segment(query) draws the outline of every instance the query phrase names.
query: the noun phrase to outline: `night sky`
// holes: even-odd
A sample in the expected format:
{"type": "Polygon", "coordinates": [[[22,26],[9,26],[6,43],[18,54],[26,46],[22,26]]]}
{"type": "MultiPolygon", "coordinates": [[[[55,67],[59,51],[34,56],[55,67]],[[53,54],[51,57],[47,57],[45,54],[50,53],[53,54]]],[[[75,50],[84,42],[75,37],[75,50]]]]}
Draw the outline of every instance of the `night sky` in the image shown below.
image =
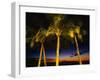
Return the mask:
{"type": "MultiPolygon", "coordinates": [[[[53,15],[57,15],[56,14],[40,13],[36,13],[26,12],[26,59],[29,58],[39,58],[40,46],[41,46],[40,43],[35,43],[35,45],[32,49],[30,46],[30,44],[32,36],[34,36],[42,26],[43,28],[48,29],[49,25],[53,22],[52,17],[53,15]],[[28,39],[29,38],[31,39],[28,39]]],[[[83,41],[78,40],[80,51],[81,54],[89,54],[89,15],[82,15],[78,14],[78,15],[73,14],[75,15],[71,14],[64,14],[64,19],[62,20],[62,24],[66,25],[69,21],[74,23],[76,25],[82,25],[81,28],[82,30],[83,28],[86,32],[86,34],[87,35],[83,36],[83,41]]],[[[60,58],[62,58],[68,56],[73,56],[75,54],[76,50],[75,43],[69,40],[65,39],[61,36],[60,39],[60,58]]],[[[55,58],[56,54],[55,55],[56,51],[56,43],[57,45],[56,41],[57,43],[56,39],[57,40],[55,35],[50,38],[45,40],[44,46],[46,51],[46,54],[47,58],[55,58]]]]}

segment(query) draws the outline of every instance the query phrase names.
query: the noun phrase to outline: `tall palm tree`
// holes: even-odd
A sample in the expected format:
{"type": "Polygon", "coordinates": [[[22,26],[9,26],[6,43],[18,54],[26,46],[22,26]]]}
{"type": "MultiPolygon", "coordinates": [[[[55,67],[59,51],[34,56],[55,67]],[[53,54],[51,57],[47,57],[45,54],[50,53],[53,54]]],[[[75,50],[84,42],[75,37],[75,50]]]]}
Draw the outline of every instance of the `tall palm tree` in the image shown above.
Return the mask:
{"type": "Polygon", "coordinates": [[[47,65],[46,60],[46,55],[44,46],[44,42],[46,37],[46,30],[42,28],[39,29],[39,30],[33,38],[31,42],[31,47],[33,47],[35,42],[39,42],[41,45],[40,52],[40,56],[38,62],[38,67],[41,65],[42,55],[44,56],[44,65],[46,66],[47,65]]]}
{"type": "Polygon", "coordinates": [[[60,65],[59,64],[59,57],[60,43],[60,38],[62,31],[60,28],[60,24],[62,19],[63,19],[63,16],[61,15],[57,15],[53,17],[53,24],[50,25],[47,31],[46,37],[47,36],[52,35],[56,35],[57,39],[57,43],[56,52],[56,66],[60,65]]]}
{"type": "Polygon", "coordinates": [[[75,26],[74,24],[74,27],[71,27],[68,32],[68,34],[70,37],[70,38],[74,39],[76,47],[77,54],[79,59],[79,63],[82,64],[82,61],[79,48],[78,41],[78,39],[76,38],[82,39],[82,34],[80,32],[80,26],[75,26]]]}

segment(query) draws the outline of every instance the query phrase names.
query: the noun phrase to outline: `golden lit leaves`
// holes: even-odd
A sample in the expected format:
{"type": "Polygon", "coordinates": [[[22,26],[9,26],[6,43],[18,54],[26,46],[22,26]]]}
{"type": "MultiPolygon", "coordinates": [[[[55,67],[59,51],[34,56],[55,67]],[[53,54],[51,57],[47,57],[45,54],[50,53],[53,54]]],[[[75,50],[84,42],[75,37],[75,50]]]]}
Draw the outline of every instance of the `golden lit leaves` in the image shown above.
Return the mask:
{"type": "Polygon", "coordinates": [[[77,26],[75,28],[75,33],[80,34],[80,28],[81,27],[77,26]]]}
{"type": "Polygon", "coordinates": [[[50,36],[48,35],[53,35],[55,31],[55,30],[52,25],[50,26],[49,27],[46,33],[46,37],[50,36]]]}
{"type": "Polygon", "coordinates": [[[34,46],[34,42],[32,41],[30,45],[30,47],[33,47],[34,46]]]}
{"type": "Polygon", "coordinates": [[[46,37],[46,31],[47,33],[46,29],[42,28],[40,28],[36,34],[37,35],[33,36],[30,46],[33,47],[35,42],[38,42],[43,43],[46,37]]]}
{"type": "Polygon", "coordinates": [[[57,16],[53,16],[53,21],[54,21],[52,25],[49,26],[47,31],[46,36],[47,38],[49,35],[53,35],[60,36],[62,31],[59,26],[61,26],[59,24],[62,19],[63,19],[63,15],[55,15],[57,16]]]}
{"type": "Polygon", "coordinates": [[[76,26],[69,28],[68,32],[68,36],[71,38],[74,38],[77,34],[77,36],[81,41],[82,39],[82,33],[79,31],[81,31],[80,26],[76,26]]]}
{"type": "Polygon", "coordinates": [[[53,17],[54,21],[61,21],[63,18],[63,16],[59,14],[60,15],[57,15],[53,17]]]}
{"type": "Polygon", "coordinates": [[[34,39],[36,38],[33,37],[31,42],[30,47],[33,47],[34,45],[34,41],[35,43],[34,39]]]}
{"type": "Polygon", "coordinates": [[[49,29],[40,28],[34,37],[35,40],[31,40],[34,42],[32,44],[31,42],[31,47],[34,43],[35,42],[44,42],[47,37],[56,35],[57,36],[61,36],[66,39],[70,39],[70,40],[74,38],[75,38],[76,35],[78,39],[79,38],[81,41],[84,34],[86,34],[86,31],[83,31],[79,25],[75,25],[75,24],[71,22],[66,24],[66,26],[61,22],[63,20],[64,16],[60,14],[58,15],[52,16],[54,15],[51,16],[53,20],[53,21],[48,28],[49,29]],[[62,26],[64,25],[64,27],[62,26]]]}
{"type": "Polygon", "coordinates": [[[73,30],[70,30],[68,34],[71,38],[74,38],[74,34],[75,35],[73,30]]]}
{"type": "Polygon", "coordinates": [[[79,33],[78,37],[81,41],[82,39],[82,35],[80,34],[79,33]]]}

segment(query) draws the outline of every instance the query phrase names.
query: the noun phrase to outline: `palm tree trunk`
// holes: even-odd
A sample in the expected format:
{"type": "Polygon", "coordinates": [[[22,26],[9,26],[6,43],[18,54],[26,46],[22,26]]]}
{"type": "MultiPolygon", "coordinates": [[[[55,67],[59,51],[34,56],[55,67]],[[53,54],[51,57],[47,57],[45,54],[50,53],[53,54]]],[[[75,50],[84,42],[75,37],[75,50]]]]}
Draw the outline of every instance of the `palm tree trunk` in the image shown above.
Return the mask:
{"type": "Polygon", "coordinates": [[[82,64],[81,55],[80,57],[80,52],[78,44],[77,37],[75,35],[75,41],[77,50],[78,58],[79,56],[79,60],[80,66],[82,64]]]}
{"type": "Polygon", "coordinates": [[[47,65],[46,62],[46,55],[44,45],[42,43],[43,48],[44,60],[44,65],[46,66],[47,65]]]}
{"type": "Polygon", "coordinates": [[[59,66],[59,55],[60,43],[60,36],[57,36],[57,42],[56,55],[56,66],[59,66]]]}
{"type": "Polygon", "coordinates": [[[39,68],[41,63],[42,57],[42,53],[43,47],[41,42],[40,54],[39,60],[38,62],[38,66],[39,68]]]}

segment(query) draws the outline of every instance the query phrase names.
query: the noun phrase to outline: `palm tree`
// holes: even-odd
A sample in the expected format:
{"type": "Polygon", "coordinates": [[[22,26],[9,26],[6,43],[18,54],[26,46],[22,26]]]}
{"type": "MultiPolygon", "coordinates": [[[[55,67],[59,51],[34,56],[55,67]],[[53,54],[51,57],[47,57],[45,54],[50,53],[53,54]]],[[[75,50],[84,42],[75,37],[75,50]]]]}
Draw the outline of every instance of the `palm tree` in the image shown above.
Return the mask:
{"type": "Polygon", "coordinates": [[[46,37],[46,30],[42,28],[39,29],[39,30],[33,38],[31,42],[31,45],[29,46],[33,47],[35,42],[39,42],[41,45],[40,51],[40,55],[38,63],[38,67],[41,65],[42,55],[44,56],[44,65],[46,66],[47,65],[46,62],[46,55],[44,46],[44,42],[46,37]]]}
{"type": "Polygon", "coordinates": [[[57,43],[56,52],[56,66],[60,65],[59,64],[59,57],[60,43],[60,38],[62,31],[60,28],[60,23],[63,18],[63,16],[61,15],[57,15],[53,17],[53,24],[50,25],[47,31],[46,37],[47,36],[52,35],[56,35],[57,39],[57,43]]]}
{"type": "Polygon", "coordinates": [[[82,34],[80,32],[80,26],[75,26],[75,25],[69,29],[68,34],[70,37],[70,38],[74,39],[76,45],[76,49],[79,60],[79,63],[82,64],[82,61],[79,48],[78,42],[77,38],[82,39],[82,34]]]}

